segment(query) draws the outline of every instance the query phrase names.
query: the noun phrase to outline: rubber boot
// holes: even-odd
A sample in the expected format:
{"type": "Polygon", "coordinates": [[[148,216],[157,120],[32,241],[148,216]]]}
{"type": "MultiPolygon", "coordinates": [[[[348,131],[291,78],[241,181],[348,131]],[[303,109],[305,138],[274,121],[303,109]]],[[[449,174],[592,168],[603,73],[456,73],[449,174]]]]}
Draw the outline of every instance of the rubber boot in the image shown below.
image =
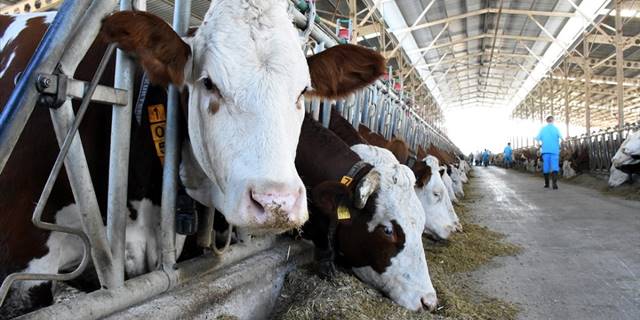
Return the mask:
{"type": "Polygon", "coordinates": [[[544,174],[545,183],[544,188],[549,188],[549,174],[547,173],[544,174]]]}
{"type": "Polygon", "coordinates": [[[553,171],[551,176],[552,178],[552,188],[555,190],[559,189],[558,188],[557,182],[558,178],[558,173],[557,171],[553,171]]]}

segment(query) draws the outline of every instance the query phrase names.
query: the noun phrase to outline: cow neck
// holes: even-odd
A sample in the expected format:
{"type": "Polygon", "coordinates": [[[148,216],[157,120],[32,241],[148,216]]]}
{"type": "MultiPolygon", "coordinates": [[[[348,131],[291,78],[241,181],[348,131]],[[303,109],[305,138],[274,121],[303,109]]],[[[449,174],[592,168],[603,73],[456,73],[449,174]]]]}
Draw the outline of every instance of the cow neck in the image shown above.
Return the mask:
{"type": "MultiPolygon", "coordinates": [[[[303,123],[297,151],[296,164],[298,171],[307,187],[312,187],[328,180],[337,181],[341,181],[343,176],[348,175],[354,166],[362,161],[358,155],[350,149],[348,145],[332,132],[313,119],[310,115],[306,114],[303,123]]],[[[373,167],[367,164],[354,174],[350,187],[355,187],[358,181],[368,173],[373,167]]]]}
{"type": "Polygon", "coordinates": [[[331,107],[331,117],[329,127],[330,130],[334,133],[348,145],[351,146],[359,144],[368,144],[367,142],[345,118],[335,109],[331,107]]]}

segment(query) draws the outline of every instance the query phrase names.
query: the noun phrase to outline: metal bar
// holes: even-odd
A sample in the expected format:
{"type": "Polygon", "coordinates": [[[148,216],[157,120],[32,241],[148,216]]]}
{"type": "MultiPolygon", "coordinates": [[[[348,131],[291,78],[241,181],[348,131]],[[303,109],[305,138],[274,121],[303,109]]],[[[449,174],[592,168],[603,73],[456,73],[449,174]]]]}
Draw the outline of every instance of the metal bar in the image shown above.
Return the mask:
{"type": "MultiPolygon", "coordinates": [[[[172,85],[169,88],[167,112],[165,151],[165,158],[163,172],[163,177],[161,207],[161,254],[162,266],[164,270],[170,270],[174,268],[176,261],[175,238],[175,204],[177,192],[177,185],[180,145],[178,139],[178,116],[180,111],[179,100],[179,89],[172,85]]],[[[181,36],[186,35],[189,25],[189,21],[191,9],[191,0],[176,0],[175,4],[173,20],[173,27],[177,34],[181,36]]]]}
{"type": "Polygon", "coordinates": [[[614,0],[616,13],[615,20],[615,26],[616,32],[615,37],[616,59],[616,86],[618,113],[618,125],[620,129],[624,126],[624,88],[623,84],[624,82],[624,61],[623,25],[621,14],[622,8],[620,0],[614,0]]]}
{"type": "Polygon", "coordinates": [[[585,112],[585,123],[586,133],[588,137],[591,135],[591,114],[590,110],[591,90],[591,69],[589,68],[587,59],[589,55],[589,48],[588,41],[585,36],[583,42],[584,60],[585,86],[585,100],[584,104],[585,112]]]}
{"type": "Polygon", "coordinates": [[[0,173],[1,173],[22,131],[34,108],[39,94],[34,85],[37,75],[42,73],[52,74],[67,44],[72,37],[82,13],[85,12],[89,3],[85,1],[69,0],[64,2],[40,43],[29,64],[23,72],[5,106],[0,114],[0,173]]]}
{"type": "MultiPolygon", "coordinates": [[[[121,50],[117,50],[114,85],[115,88],[127,90],[128,94],[125,108],[120,108],[114,105],[112,111],[110,149],[108,194],[107,211],[107,235],[113,257],[113,263],[116,285],[117,287],[124,285],[124,264],[127,216],[128,175],[131,127],[133,104],[133,95],[135,71],[134,62],[121,50]]],[[[132,10],[132,0],[121,0],[119,11],[132,10]]]]}

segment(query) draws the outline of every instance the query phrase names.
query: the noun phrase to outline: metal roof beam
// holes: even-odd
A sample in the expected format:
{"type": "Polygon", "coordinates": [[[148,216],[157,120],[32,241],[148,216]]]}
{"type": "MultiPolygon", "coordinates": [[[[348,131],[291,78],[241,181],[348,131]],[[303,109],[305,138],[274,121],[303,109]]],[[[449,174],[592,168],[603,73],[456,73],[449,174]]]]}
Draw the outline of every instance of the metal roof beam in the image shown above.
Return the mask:
{"type": "Polygon", "coordinates": [[[487,38],[492,38],[512,40],[521,41],[532,41],[536,42],[540,41],[547,42],[551,42],[554,40],[552,38],[546,37],[524,36],[520,35],[490,34],[482,34],[474,36],[467,37],[451,41],[446,43],[436,44],[428,47],[415,49],[408,52],[411,53],[422,52],[445,47],[449,47],[458,44],[464,43],[470,41],[477,40],[481,40],[487,38]]]}
{"type": "MultiPolygon", "coordinates": [[[[417,30],[458,20],[489,13],[498,13],[499,9],[497,8],[487,8],[473,11],[462,14],[441,19],[409,27],[390,31],[396,34],[399,34],[417,30]]],[[[570,18],[576,15],[575,13],[567,12],[545,11],[537,11],[514,9],[506,9],[502,8],[502,14],[519,15],[527,15],[540,16],[555,17],[570,18]]]]}

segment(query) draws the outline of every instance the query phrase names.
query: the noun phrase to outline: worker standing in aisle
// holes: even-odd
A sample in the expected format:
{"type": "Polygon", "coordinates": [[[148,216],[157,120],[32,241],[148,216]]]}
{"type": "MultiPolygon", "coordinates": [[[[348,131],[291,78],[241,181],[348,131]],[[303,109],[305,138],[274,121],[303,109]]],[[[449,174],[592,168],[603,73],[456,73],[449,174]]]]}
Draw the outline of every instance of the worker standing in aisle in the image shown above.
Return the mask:
{"type": "Polygon", "coordinates": [[[561,135],[557,127],[553,124],[554,120],[553,116],[548,116],[546,119],[547,124],[540,131],[536,138],[542,144],[541,151],[543,166],[543,171],[545,182],[544,188],[549,188],[549,179],[551,174],[552,185],[553,189],[558,189],[557,182],[559,167],[559,159],[561,135]]]}
{"type": "Polygon", "coordinates": [[[512,163],[512,155],[513,151],[511,145],[511,143],[509,142],[503,151],[504,160],[504,164],[505,168],[509,169],[511,167],[512,163]]]}

